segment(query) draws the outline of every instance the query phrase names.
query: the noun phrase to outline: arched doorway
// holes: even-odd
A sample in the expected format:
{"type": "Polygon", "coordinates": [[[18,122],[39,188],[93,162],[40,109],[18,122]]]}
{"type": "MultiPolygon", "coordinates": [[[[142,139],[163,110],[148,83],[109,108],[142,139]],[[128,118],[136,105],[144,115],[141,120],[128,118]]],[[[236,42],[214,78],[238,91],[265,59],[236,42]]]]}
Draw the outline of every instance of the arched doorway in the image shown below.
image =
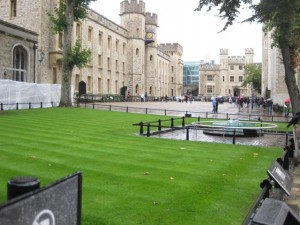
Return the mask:
{"type": "Polygon", "coordinates": [[[28,54],[25,48],[21,46],[16,46],[13,50],[13,66],[14,70],[13,75],[13,80],[25,82],[27,79],[27,74],[28,54]]]}
{"type": "Polygon", "coordinates": [[[233,87],[233,96],[238,97],[236,96],[240,96],[240,91],[239,87],[233,87]]]}

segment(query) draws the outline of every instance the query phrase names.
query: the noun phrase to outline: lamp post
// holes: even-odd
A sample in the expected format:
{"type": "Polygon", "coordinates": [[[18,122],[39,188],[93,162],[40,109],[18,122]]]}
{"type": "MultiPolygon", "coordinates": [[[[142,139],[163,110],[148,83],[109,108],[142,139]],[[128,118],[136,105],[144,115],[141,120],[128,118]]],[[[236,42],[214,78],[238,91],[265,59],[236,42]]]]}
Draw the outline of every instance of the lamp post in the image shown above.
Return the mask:
{"type": "Polygon", "coordinates": [[[40,64],[43,62],[45,55],[45,54],[42,50],[40,53],[40,58],[37,60],[41,63],[40,64]]]}
{"type": "Polygon", "coordinates": [[[254,104],[254,95],[253,91],[254,87],[253,89],[253,84],[252,81],[250,85],[251,89],[251,108],[253,112],[254,104]]]}

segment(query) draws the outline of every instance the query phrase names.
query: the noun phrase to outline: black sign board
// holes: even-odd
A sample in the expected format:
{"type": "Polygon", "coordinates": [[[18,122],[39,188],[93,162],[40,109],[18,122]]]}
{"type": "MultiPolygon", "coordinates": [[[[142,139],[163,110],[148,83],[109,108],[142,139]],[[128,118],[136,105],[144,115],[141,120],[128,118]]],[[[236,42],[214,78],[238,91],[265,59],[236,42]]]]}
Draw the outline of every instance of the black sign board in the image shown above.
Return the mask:
{"type": "Polygon", "coordinates": [[[290,192],[292,183],[292,179],[291,177],[282,167],[277,161],[274,161],[267,171],[267,172],[272,179],[277,183],[288,196],[290,196],[290,192]]]}
{"type": "Polygon", "coordinates": [[[262,203],[260,207],[257,210],[252,221],[255,222],[250,224],[271,225],[299,225],[300,220],[298,216],[286,203],[279,200],[270,198],[266,198],[262,203]]]}
{"type": "Polygon", "coordinates": [[[0,225],[60,225],[64,224],[69,225],[80,225],[81,221],[81,211],[82,179],[82,173],[77,172],[40,189],[28,193],[12,199],[0,206],[0,225]]]}

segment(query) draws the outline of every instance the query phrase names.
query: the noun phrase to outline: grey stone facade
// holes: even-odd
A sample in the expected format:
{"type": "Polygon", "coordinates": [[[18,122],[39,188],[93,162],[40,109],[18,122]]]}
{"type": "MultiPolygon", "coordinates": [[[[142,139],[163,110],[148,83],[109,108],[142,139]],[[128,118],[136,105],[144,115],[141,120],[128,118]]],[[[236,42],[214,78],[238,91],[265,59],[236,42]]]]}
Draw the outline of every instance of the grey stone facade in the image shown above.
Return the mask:
{"type": "Polygon", "coordinates": [[[1,43],[0,54],[1,58],[0,69],[0,79],[7,79],[20,81],[31,82],[35,82],[37,76],[36,72],[37,64],[36,58],[37,54],[36,50],[38,39],[38,34],[29,30],[23,28],[7,22],[0,20],[0,37],[1,43]]]}
{"type": "MultiPolygon", "coordinates": [[[[87,92],[90,94],[120,94],[120,89],[125,86],[129,92],[133,95],[139,96],[143,93],[153,97],[182,95],[182,79],[183,63],[181,59],[182,53],[182,47],[178,44],[157,44],[158,20],[158,15],[151,13],[145,11],[145,3],[141,0],[126,0],[120,3],[120,10],[121,24],[119,25],[90,9],[86,19],[78,23],[74,23],[74,42],[80,38],[83,48],[90,48],[92,51],[91,61],[87,67],[81,69],[75,68],[73,72],[72,82],[75,92],[78,92],[79,81],[84,81],[87,85],[87,92]],[[145,45],[145,34],[149,31],[154,32],[154,42],[145,45]]],[[[29,0],[17,0],[17,12],[15,17],[10,16],[11,8],[10,1],[0,1],[0,19],[25,28],[38,34],[38,42],[35,61],[37,66],[35,82],[42,83],[61,83],[62,61],[62,48],[61,44],[63,36],[60,34],[53,34],[47,12],[54,12],[54,9],[57,5],[58,0],[47,0],[49,1],[38,0],[33,3],[29,0]],[[39,63],[41,52],[45,54],[44,60],[39,63]]]]}
{"type": "Polygon", "coordinates": [[[245,78],[244,70],[244,66],[247,64],[253,63],[254,50],[250,48],[245,50],[245,56],[229,56],[228,49],[220,49],[220,64],[206,64],[200,65],[200,73],[199,92],[200,96],[203,96],[209,98],[215,96],[227,96],[225,97],[234,96],[250,96],[252,95],[250,87],[242,87],[242,84],[245,78]]]}
{"type": "MultiPolygon", "coordinates": [[[[263,32],[263,44],[262,79],[262,96],[266,98],[272,98],[274,103],[282,105],[284,104],[284,100],[289,97],[289,96],[285,80],[285,71],[284,66],[282,62],[282,57],[280,49],[276,48],[277,47],[272,47],[272,40],[270,32],[263,32]]],[[[298,66],[296,70],[296,80],[298,87],[300,84],[300,67],[298,66]]]]}

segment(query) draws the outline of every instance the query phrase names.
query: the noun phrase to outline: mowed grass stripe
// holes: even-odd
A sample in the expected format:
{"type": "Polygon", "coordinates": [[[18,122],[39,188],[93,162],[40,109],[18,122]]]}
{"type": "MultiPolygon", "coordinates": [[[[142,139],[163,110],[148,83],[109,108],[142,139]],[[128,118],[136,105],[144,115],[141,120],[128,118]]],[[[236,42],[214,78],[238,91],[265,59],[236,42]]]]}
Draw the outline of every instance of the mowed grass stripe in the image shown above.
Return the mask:
{"type": "MultiPolygon", "coordinates": [[[[143,121],[151,121],[167,118],[160,116],[115,112],[87,109],[53,108],[17,111],[6,111],[0,114],[0,142],[1,146],[0,181],[5,184],[10,177],[22,175],[33,175],[39,177],[44,185],[71,173],[79,170],[83,172],[83,210],[82,225],[150,224],[181,225],[216,224],[240,224],[255,200],[260,190],[258,186],[259,182],[266,177],[265,169],[282,153],[282,149],[250,146],[226,145],[212,143],[205,143],[142,137],[138,136],[139,128],[131,125],[143,121]]],[[[0,199],[5,200],[5,185],[0,188],[0,199]]]]}

